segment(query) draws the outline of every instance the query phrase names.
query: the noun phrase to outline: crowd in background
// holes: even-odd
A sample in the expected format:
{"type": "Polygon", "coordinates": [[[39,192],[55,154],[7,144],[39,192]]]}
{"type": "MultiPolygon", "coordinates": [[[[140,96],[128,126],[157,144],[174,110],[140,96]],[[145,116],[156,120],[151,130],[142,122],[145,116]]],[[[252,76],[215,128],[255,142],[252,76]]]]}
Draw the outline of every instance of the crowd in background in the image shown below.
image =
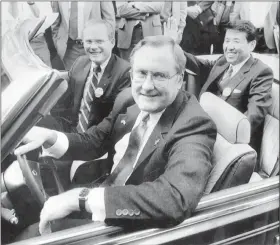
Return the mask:
{"type": "Polygon", "coordinates": [[[249,2],[219,1],[151,2],[136,2],[132,1],[124,2],[115,1],[109,2],[61,2],[57,1],[47,2],[6,2],[2,3],[2,24],[6,25],[10,19],[42,18],[53,13],[59,13],[52,26],[46,29],[45,33],[38,33],[31,41],[31,45],[37,55],[48,65],[61,70],[69,70],[77,57],[85,54],[82,39],[82,31],[87,20],[92,19],[104,19],[115,28],[115,45],[112,52],[128,61],[132,48],[144,37],[164,34],[164,24],[170,16],[175,17],[177,24],[177,41],[183,50],[196,55],[218,53],[223,53],[223,41],[227,24],[238,19],[251,21],[257,29],[258,42],[254,52],[267,53],[277,53],[277,43],[274,32],[279,33],[279,2],[249,2]]]}

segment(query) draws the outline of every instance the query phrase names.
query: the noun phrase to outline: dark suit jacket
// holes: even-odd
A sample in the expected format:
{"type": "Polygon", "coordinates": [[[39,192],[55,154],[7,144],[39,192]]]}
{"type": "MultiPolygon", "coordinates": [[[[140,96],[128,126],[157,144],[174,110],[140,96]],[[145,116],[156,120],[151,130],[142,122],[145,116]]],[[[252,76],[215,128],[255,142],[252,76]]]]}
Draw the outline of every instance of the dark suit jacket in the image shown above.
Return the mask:
{"type": "MultiPolygon", "coordinates": [[[[255,133],[258,128],[262,123],[266,114],[267,114],[269,108],[272,103],[271,92],[273,80],[273,72],[268,66],[258,59],[251,57],[242,67],[237,74],[232,77],[227,87],[231,88],[232,92],[228,97],[219,96],[224,100],[243,113],[247,116],[251,124],[251,128],[252,134],[255,133]],[[237,93],[233,90],[239,90],[241,93],[237,93]]],[[[200,77],[200,82],[202,86],[201,93],[208,91],[219,95],[218,83],[229,66],[223,54],[217,61],[212,62],[205,60],[201,60],[186,52],[187,62],[186,67],[197,73],[200,77]]]]}
{"type": "MultiPolygon", "coordinates": [[[[104,119],[111,112],[116,96],[125,88],[130,86],[130,78],[129,71],[130,67],[128,62],[113,54],[112,55],[105,69],[102,77],[97,87],[101,87],[104,91],[104,94],[98,98],[94,97],[91,106],[91,114],[89,120],[89,126],[96,125],[104,119]]],[[[51,113],[57,120],[63,121],[67,121],[72,127],[76,127],[78,122],[78,115],[83,95],[84,89],[91,65],[90,59],[86,55],[78,58],[73,65],[69,73],[70,80],[69,83],[69,87],[66,93],[58,103],[51,113]]]]}
{"type": "MultiPolygon", "coordinates": [[[[175,100],[164,112],[152,133],[139,158],[132,174],[128,179],[125,186],[119,187],[105,187],[106,221],[115,224],[123,224],[127,221],[132,221],[136,224],[154,222],[158,224],[175,224],[180,222],[194,210],[203,193],[211,168],[211,160],[213,147],[216,137],[216,129],[215,125],[201,107],[195,97],[186,92],[180,91],[175,100]],[[117,209],[134,211],[132,215],[117,216],[117,209]]],[[[128,96],[122,94],[127,92],[131,93],[130,88],[122,92],[117,99],[111,115],[103,120],[100,124],[89,129],[86,134],[66,134],[69,140],[69,148],[63,159],[79,159],[88,160],[98,158],[107,152],[111,152],[115,145],[126,133],[130,132],[140,111],[136,104],[129,106],[130,102],[128,96]]]]}

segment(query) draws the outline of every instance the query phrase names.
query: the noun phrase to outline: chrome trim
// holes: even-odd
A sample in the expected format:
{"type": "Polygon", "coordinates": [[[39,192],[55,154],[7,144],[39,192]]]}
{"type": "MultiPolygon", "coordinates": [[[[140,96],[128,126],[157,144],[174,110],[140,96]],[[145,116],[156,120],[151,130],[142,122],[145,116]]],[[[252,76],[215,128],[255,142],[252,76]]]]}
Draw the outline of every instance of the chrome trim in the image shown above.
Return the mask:
{"type": "Polygon", "coordinates": [[[179,225],[171,228],[163,229],[151,229],[133,233],[126,235],[120,235],[111,239],[104,240],[100,242],[94,242],[99,245],[108,244],[138,244],[136,245],[160,244],[170,242],[209,230],[209,226],[212,229],[226,225],[234,222],[240,220],[276,209],[279,207],[279,191],[275,190],[275,193],[270,196],[260,200],[257,195],[254,201],[248,200],[247,202],[240,204],[236,202],[235,206],[229,205],[225,208],[221,207],[202,212],[201,214],[187,219],[179,225]]]}
{"type": "Polygon", "coordinates": [[[261,227],[248,232],[243,233],[239,235],[232,237],[229,238],[215,243],[209,244],[212,245],[219,245],[224,244],[222,245],[227,245],[241,241],[245,240],[250,238],[261,234],[275,229],[279,228],[279,221],[272,223],[268,225],[264,226],[261,227]]]}
{"type": "MultiPolygon", "coordinates": [[[[94,223],[65,230],[41,237],[27,240],[29,245],[52,244],[68,244],[87,239],[89,240],[94,239],[94,244],[105,244],[112,242],[119,244],[129,243],[144,244],[144,240],[148,240],[147,244],[158,244],[164,241],[179,239],[179,237],[185,237],[204,231],[209,230],[209,225],[214,228],[213,224],[218,227],[224,225],[272,210],[279,208],[279,178],[277,176],[269,179],[236,187],[210,194],[202,198],[194,215],[186,220],[178,226],[166,229],[160,229],[154,228],[123,235],[123,228],[117,227],[107,226],[103,224],[98,224],[94,223]]],[[[15,243],[14,244],[21,245],[26,244],[26,241],[15,243]]]]}

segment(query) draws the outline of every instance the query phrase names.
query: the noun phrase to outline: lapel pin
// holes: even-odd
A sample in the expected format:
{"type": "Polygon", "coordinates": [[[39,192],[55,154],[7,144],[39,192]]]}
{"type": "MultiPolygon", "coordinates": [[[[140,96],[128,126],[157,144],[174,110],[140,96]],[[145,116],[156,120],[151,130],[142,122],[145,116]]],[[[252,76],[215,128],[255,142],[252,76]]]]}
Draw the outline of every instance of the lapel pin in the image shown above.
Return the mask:
{"type": "Polygon", "coordinates": [[[121,124],[126,125],[126,121],[125,120],[121,120],[121,124]]]}
{"type": "Polygon", "coordinates": [[[224,89],[222,93],[223,96],[226,97],[227,97],[231,94],[232,90],[228,87],[224,89]]]}
{"type": "Polygon", "coordinates": [[[157,145],[160,141],[160,139],[157,139],[154,144],[155,145],[157,145]]]}
{"type": "Polygon", "coordinates": [[[100,97],[104,94],[104,92],[102,88],[98,87],[97,89],[96,87],[95,93],[95,97],[99,98],[100,97]]]}

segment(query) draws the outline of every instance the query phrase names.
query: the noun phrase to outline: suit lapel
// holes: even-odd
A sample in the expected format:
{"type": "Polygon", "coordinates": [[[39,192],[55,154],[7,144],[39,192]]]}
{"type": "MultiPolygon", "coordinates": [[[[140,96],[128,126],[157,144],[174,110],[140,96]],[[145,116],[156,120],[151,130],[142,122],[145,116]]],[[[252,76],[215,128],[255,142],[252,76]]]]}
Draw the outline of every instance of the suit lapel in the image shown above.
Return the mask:
{"type": "MultiPolygon", "coordinates": [[[[230,88],[232,93],[235,88],[246,78],[245,73],[247,73],[250,69],[254,61],[254,58],[251,56],[248,60],[241,68],[237,73],[230,81],[228,85],[225,86],[229,88],[230,88]]],[[[223,99],[228,100],[226,99],[230,98],[230,94],[229,96],[225,97],[222,96],[223,99]]]]}
{"type": "Polygon", "coordinates": [[[79,108],[81,100],[83,96],[84,88],[87,78],[89,74],[91,65],[91,62],[88,58],[86,62],[83,66],[83,64],[79,67],[82,69],[75,69],[77,70],[77,74],[74,76],[78,79],[75,80],[74,91],[74,106],[75,108],[79,108]]]}
{"type": "Polygon", "coordinates": [[[202,89],[201,94],[206,91],[207,91],[210,85],[217,80],[218,77],[225,72],[225,70],[229,67],[229,63],[225,62],[227,63],[220,64],[222,65],[217,64],[215,68],[214,67],[213,72],[209,77],[204,85],[202,89]]]}
{"type": "Polygon", "coordinates": [[[123,136],[131,131],[140,112],[140,110],[136,104],[133,105],[127,108],[127,110],[126,114],[120,114],[118,115],[115,123],[114,124],[114,141],[119,141],[123,136]]]}
{"type": "Polygon", "coordinates": [[[158,146],[162,145],[162,143],[166,135],[170,130],[178,110],[182,104],[183,100],[183,94],[179,93],[176,98],[174,102],[168,107],[162,115],[154,129],[140,155],[135,167],[134,171],[158,146]]]}
{"type": "Polygon", "coordinates": [[[115,56],[112,54],[110,59],[106,67],[105,68],[104,72],[101,78],[101,79],[98,84],[98,87],[101,87],[103,90],[105,94],[107,88],[110,83],[111,77],[112,77],[112,73],[111,73],[113,69],[115,61],[115,56]]]}

